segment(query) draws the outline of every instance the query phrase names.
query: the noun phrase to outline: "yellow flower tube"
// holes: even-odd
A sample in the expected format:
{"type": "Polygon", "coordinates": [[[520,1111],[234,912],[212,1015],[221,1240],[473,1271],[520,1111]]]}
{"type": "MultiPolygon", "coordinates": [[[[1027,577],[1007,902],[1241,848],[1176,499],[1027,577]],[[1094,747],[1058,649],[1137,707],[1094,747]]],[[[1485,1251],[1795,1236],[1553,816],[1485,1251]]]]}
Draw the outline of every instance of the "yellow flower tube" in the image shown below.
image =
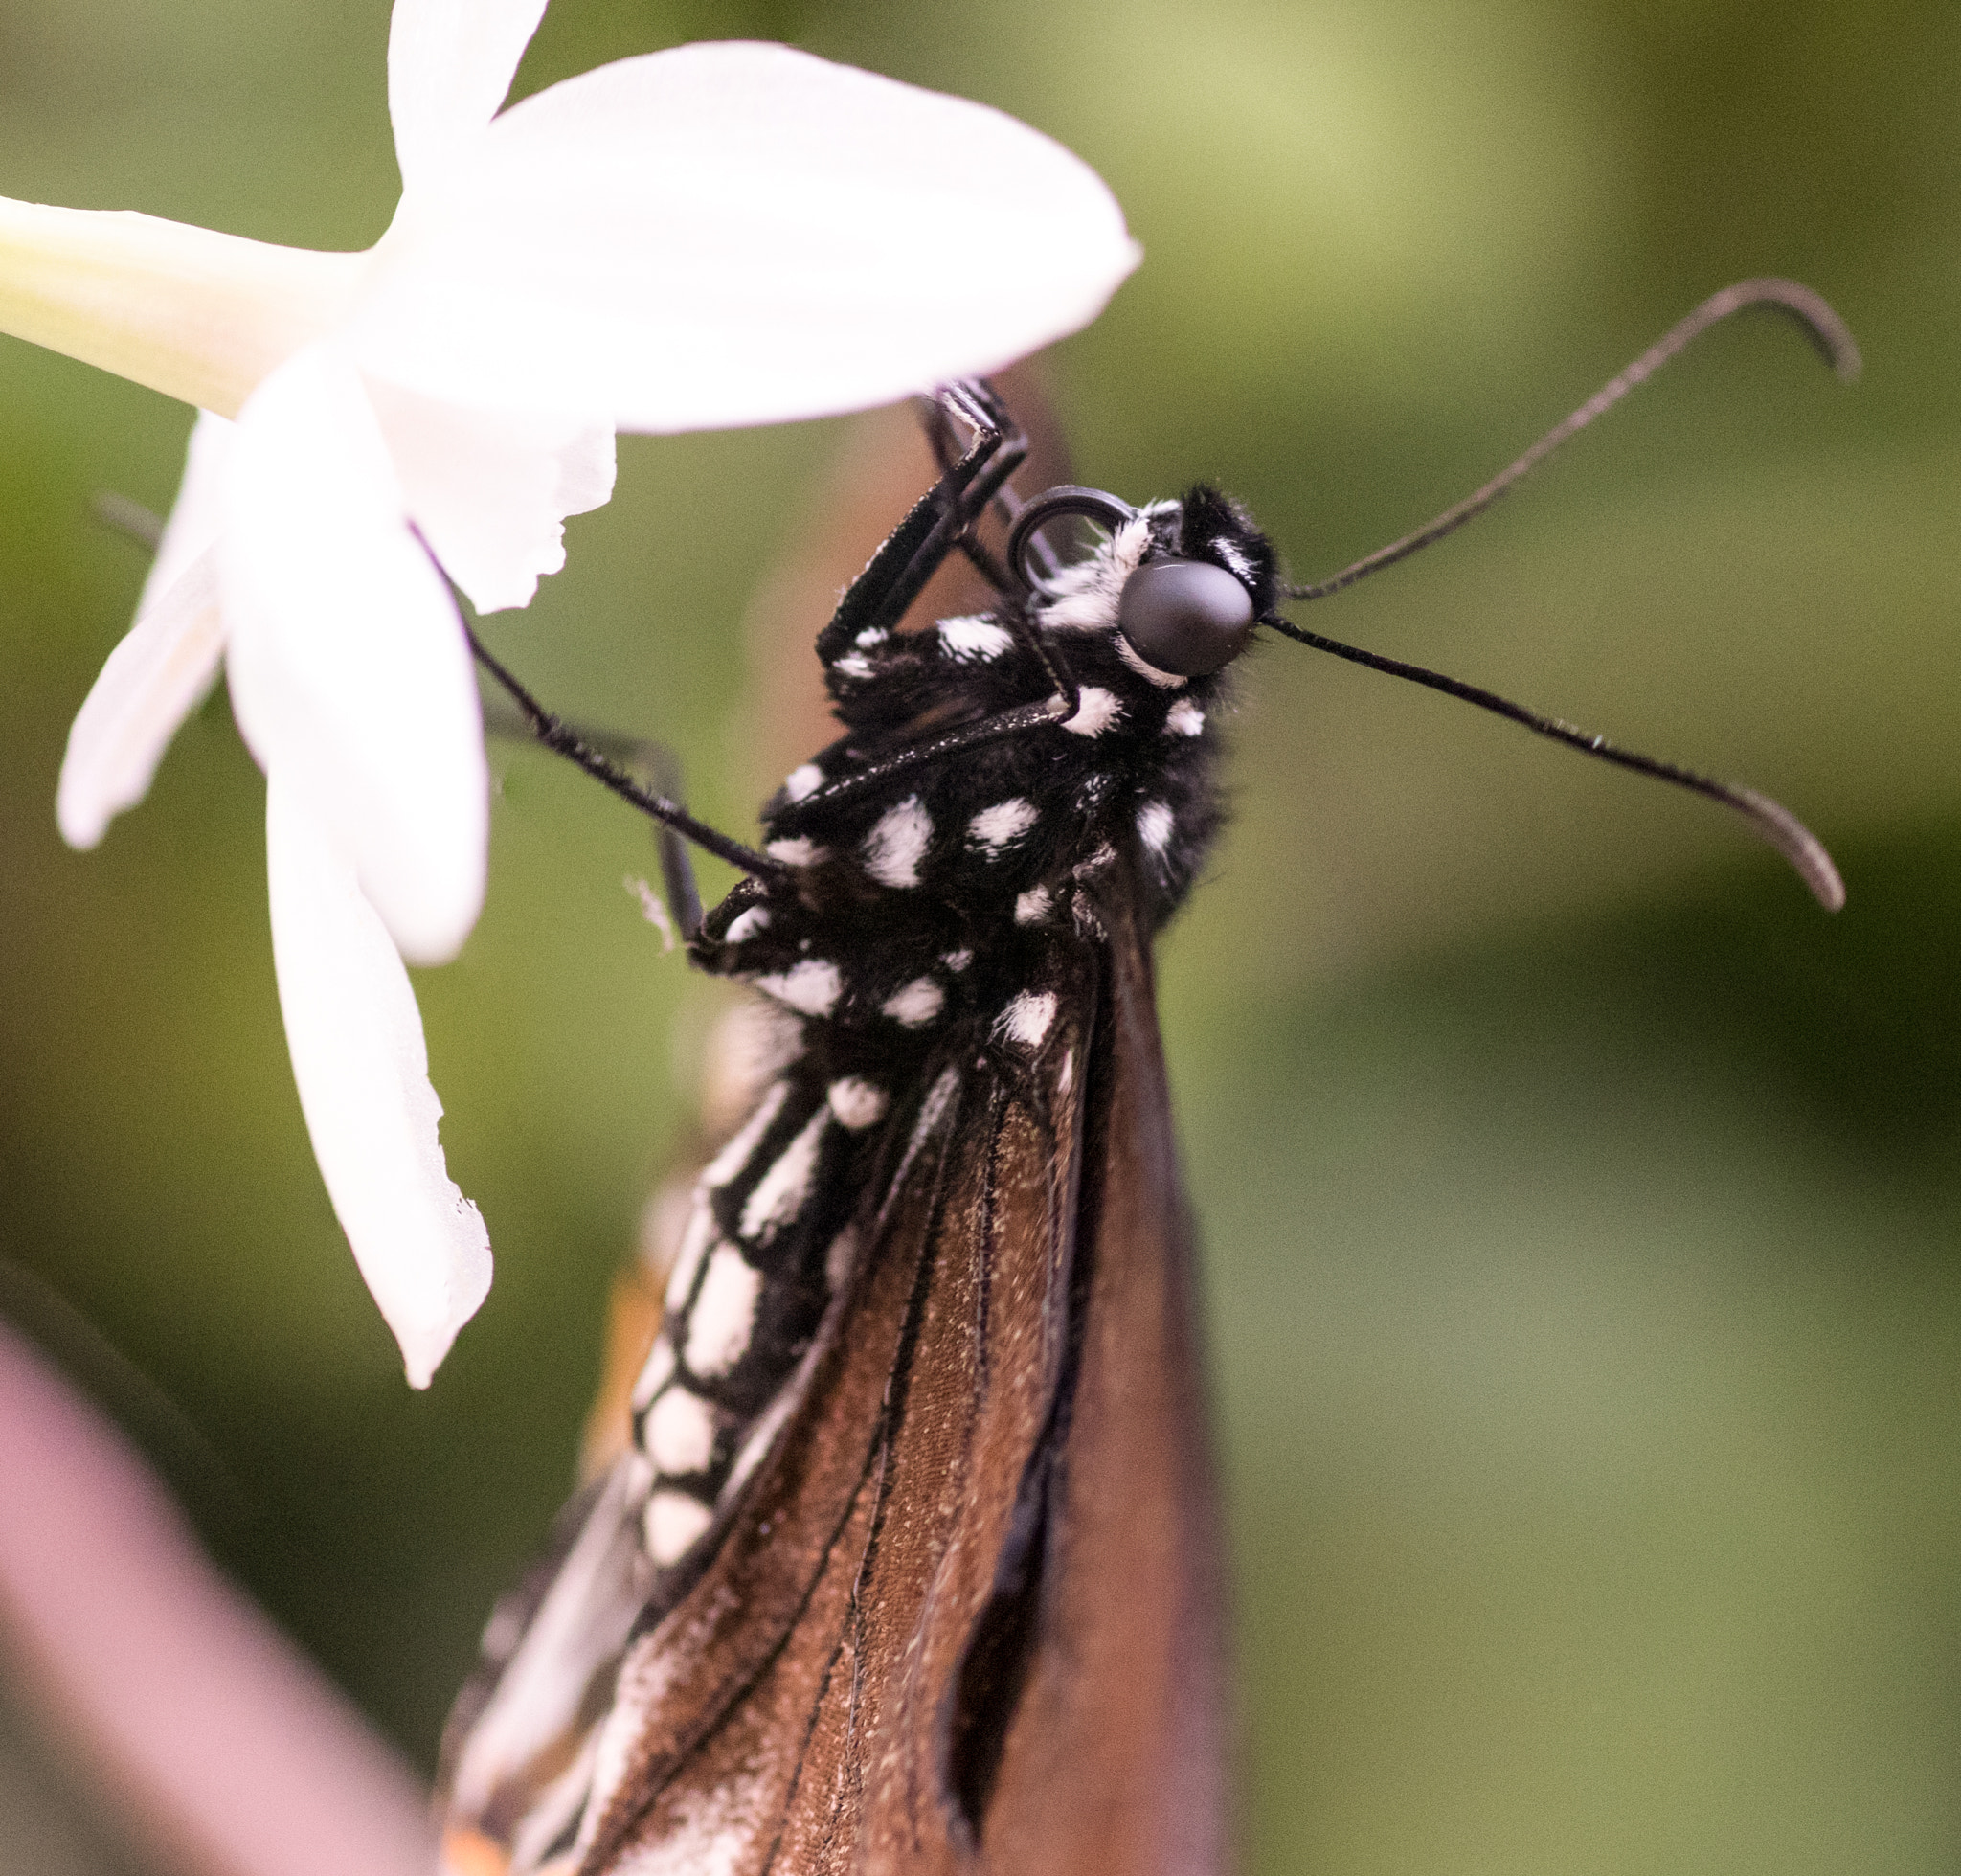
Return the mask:
{"type": "Polygon", "coordinates": [[[30,341],[219,415],[235,417],[253,389],[279,364],[342,321],[369,257],[283,247],[129,212],[74,210],[0,198],[0,332],[30,341]]]}

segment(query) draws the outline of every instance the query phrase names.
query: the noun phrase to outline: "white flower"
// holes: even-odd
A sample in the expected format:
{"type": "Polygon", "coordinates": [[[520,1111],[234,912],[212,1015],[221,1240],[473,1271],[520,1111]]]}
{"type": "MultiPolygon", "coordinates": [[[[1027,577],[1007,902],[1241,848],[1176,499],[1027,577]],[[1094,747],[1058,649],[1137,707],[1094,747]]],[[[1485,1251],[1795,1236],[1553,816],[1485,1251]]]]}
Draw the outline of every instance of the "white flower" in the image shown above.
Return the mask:
{"type": "Polygon", "coordinates": [[[445,1171],[418,1018],[403,964],[453,958],[484,895],[488,788],[469,651],[444,574],[483,611],[523,605],[563,560],[562,521],[609,498],[616,428],[661,431],[789,419],[869,405],[1006,362],[1091,320],[1138,258],[1109,191],[1068,151],[999,113],[767,45],[704,44],[613,63],[497,112],[544,0],[397,0],[390,37],[389,91],[404,195],[383,240],[357,256],[282,249],[138,216],[0,202],[0,326],[199,405],[185,480],[131,631],[111,656],[74,725],[56,803],[63,835],[85,848],[144,793],[172,734],[224,665],[239,730],[268,778],[269,876],[278,981],[302,1103],[335,1209],[417,1385],[424,1385],[490,1281],[487,1232],[445,1171]]]}

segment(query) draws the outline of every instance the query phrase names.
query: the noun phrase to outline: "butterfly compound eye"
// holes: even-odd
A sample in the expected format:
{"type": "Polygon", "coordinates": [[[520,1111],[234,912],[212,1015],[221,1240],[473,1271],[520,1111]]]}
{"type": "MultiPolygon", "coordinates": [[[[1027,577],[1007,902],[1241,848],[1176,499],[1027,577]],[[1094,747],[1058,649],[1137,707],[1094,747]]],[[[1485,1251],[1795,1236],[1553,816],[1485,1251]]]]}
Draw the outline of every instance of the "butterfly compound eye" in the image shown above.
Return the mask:
{"type": "Polygon", "coordinates": [[[1251,597],[1234,576],[1210,563],[1179,557],[1165,557],[1145,563],[1127,578],[1118,601],[1117,628],[1140,657],[1160,670],[1189,677],[1208,674],[1223,668],[1241,653],[1251,637],[1254,617],[1251,597]]]}

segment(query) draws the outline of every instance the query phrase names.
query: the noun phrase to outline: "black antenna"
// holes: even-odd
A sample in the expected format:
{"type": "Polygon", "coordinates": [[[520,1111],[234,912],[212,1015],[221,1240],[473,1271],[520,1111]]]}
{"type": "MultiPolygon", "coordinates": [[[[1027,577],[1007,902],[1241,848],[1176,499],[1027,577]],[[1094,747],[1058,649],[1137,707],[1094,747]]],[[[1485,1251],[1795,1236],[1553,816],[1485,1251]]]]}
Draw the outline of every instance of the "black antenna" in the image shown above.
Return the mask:
{"type": "Polygon", "coordinates": [[[1709,297],[1607,385],[1539,440],[1500,474],[1421,529],[1362,558],[1322,583],[1285,589],[1290,599],[1310,600],[1330,596],[1441,539],[1487,509],[1569,438],[1592,423],[1712,326],[1741,310],[1761,305],[1786,312],[1801,324],[1826,363],[1843,382],[1857,378],[1862,362],[1850,329],[1823,298],[1800,283],[1775,277],[1740,282],[1709,297]]]}
{"type": "Polygon", "coordinates": [[[1386,674],[1415,682],[1500,715],[1539,734],[1617,765],[1691,790],[1737,810],[1788,861],[1825,910],[1836,912],[1845,904],[1845,888],[1829,852],[1797,818],[1773,799],[1747,786],[1724,782],[1678,765],[1626,750],[1598,735],[1528,709],[1483,689],[1423,667],[1355,647],[1296,626],[1275,616],[1260,622],[1305,644],[1386,674]]]}
{"type": "MultiPolygon", "coordinates": [[[[656,822],[751,876],[763,878],[788,875],[790,868],[735,841],[692,816],[678,803],[644,786],[583,735],[545,709],[513,673],[499,662],[466,624],[465,633],[474,657],[513,701],[531,735],[545,747],[567,758],[656,822]]],[[[670,893],[681,901],[676,911],[686,921],[690,894],[678,892],[674,870],[676,857],[663,847],[663,868],[670,893]]],[[[638,752],[649,746],[635,743],[626,746],[638,752]]],[[[699,901],[694,898],[694,917],[699,920],[699,901]]]]}
{"type": "MultiPolygon", "coordinates": [[[[1532,445],[1499,476],[1422,528],[1352,564],[1321,584],[1283,589],[1290,599],[1312,600],[1332,595],[1441,539],[1487,509],[1563,442],[1604,414],[1711,326],[1740,310],[1762,305],[1785,312],[1801,324],[1823,358],[1844,382],[1859,375],[1860,358],[1850,329],[1822,297],[1795,282],[1769,278],[1740,282],[1709,297],[1605,387],[1532,445]]],[[[1274,613],[1260,622],[1300,643],[1388,675],[1412,681],[1493,712],[1589,755],[1705,796],[1741,813],[1791,865],[1825,910],[1837,912],[1846,900],[1843,883],[1826,848],[1787,808],[1757,790],[1714,780],[1692,770],[1621,748],[1603,737],[1426,667],[1372,653],[1296,625],[1274,613]]]]}

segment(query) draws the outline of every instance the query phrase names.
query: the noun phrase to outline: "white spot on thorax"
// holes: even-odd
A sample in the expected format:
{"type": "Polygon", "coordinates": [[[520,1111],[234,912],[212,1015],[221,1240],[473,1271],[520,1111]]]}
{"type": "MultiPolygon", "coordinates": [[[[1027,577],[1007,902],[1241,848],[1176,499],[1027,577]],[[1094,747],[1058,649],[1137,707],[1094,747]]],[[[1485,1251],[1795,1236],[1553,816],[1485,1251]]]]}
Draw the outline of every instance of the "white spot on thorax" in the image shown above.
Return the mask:
{"type": "Polygon", "coordinates": [[[1144,844],[1153,853],[1161,855],[1165,851],[1176,829],[1176,817],[1169,805],[1161,802],[1147,802],[1138,813],[1137,824],[1139,835],[1144,844]]]}
{"type": "Polygon", "coordinates": [[[996,1034],[1031,1049],[1037,1047],[1048,1034],[1056,1015],[1058,1001],[1054,993],[1024,991],[1010,1001],[997,1019],[994,1027],[996,1034]]]}
{"type": "Polygon", "coordinates": [[[710,1525],[712,1515],[709,1507],[685,1493],[665,1489],[651,1495],[642,1520],[647,1550],[656,1565],[665,1567],[679,1560],[710,1525]]]}
{"type": "Polygon", "coordinates": [[[974,953],[969,949],[962,949],[942,955],[940,962],[951,972],[958,974],[964,972],[972,964],[974,953]]]}
{"type": "MultiPolygon", "coordinates": [[[[780,1080],[772,1084],[739,1131],[727,1142],[704,1170],[700,1181],[704,1187],[717,1189],[728,1185],[742,1171],[758,1142],[779,1113],[789,1093],[788,1083],[780,1080]]],[[[684,1246],[679,1261],[687,1261],[687,1253],[684,1246]]],[[[690,1235],[695,1228],[690,1220],[690,1235]]]]}
{"type": "Polygon", "coordinates": [[[885,1090],[860,1077],[846,1076],[832,1082],[827,1092],[828,1105],[841,1124],[849,1130],[858,1131],[874,1124],[884,1117],[889,1105],[889,1096],[885,1090]]]}
{"type": "Polygon", "coordinates": [[[938,1016],[944,1005],[944,990],[932,977],[921,977],[911,982],[892,994],[881,1006],[884,1015],[907,1028],[922,1028],[938,1016]]]}
{"type": "Polygon", "coordinates": [[[1051,629],[1093,629],[1113,627],[1123,584],[1141,562],[1153,537],[1147,519],[1141,514],[1120,527],[1108,543],[1093,555],[1066,567],[1048,583],[1050,598],[1042,608],[1042,622],[1051,629]]]}
{"type": "Polygon", "coordinates": [[[1196,737],[1203,732],[1205,718],[1203,711],[1188,697],[1175,702],[1167,712],[1163,728],[1163,734],[1196,737]]]}
{"type": "Polygon", "coordinates": [[[654,1404],[646,1419],[643,1445],[654,1465],[668,1476],[686,1475],[706,1470],[712,1457],[714,1430],[712,1412],[706,1402],[679,1386],[669,1388],[654,1404]]]}
{"type": "Polygon", "coordinates": [[[791,772],[783,783],[783,791],[789,802],[796,802],[804,801],[821,787],[824,780],[823,771],[814,763],[806,762],[791,772]]]}
{"type": "Polygon", "coordinates": [[[1056,1087],[1058,1096],[1067,1096],[1072,1087],[1074,1053],[1071,1051],[1064,1053],[1057,1074],[1056,1087]]]}
{"type": "Polygon", "coordinates": [[[1038,886],[1020,893],[1015,900],[1014,920],[1018,925],[1029,925],[1039,923],[1048,917],[1052,906],[1051,894],[1046,888],[1038,886]]]}
{"type": "Polygon", "coordinates": [[[831,1120],[829,1110],[822,1106],[767,1170],[746,1199],[737,1230],[744,1240],[767,1245],[801,1209],[811,1190],[823,1140],[831,1120]]]}
{"type": "Polygon", "coordinates": [[[828,961],[804,960],[784,972],[756,977],[753,982],[755,988],[790,1007],[808,1015],[823,1016],[831,1013],[843,990],[842,977],[836,965],[828,961]]]}
{"type": "Polygon", "coordinates": [[[756,936],[769,926],[771,915],[769,908],[758,905],[750,907],[739,915],[730,925],[725,936],[725,942],[741,943],[756,936]]]}
{"type": "Polygon", "coordinates": [[[860,631],[853,640],[854,644],[863,649],[869,649],[885,642],[890,635],[887,628],[880,626],[871,626],[860,631]]]}
{"type": "Polygon", "coordinates": [[[1039,818],[1038,810],[1025,798],[1013,798],[994,804],[976,813],[969,822],[966,833],[968,843],[983,851],[989,859],[997,857],[1033,827],[1039,818]]]}
{"type": "Polygon", "coordinates": [[[865,678],[871,676],[871,667],[868,659],[854,652],[838,658],[830,668],[834,671],[852,678],[865,678]]]}
{"type": "Polygon", "coordinates": [[[1087,736],[1098,735],[1123,718],[1123,707],[1114,693],[1098,686],[1080,687],[1077,711],[1060,726],[1074,734],[1087,736]]]}
{"type": "Polygon", "coordinates": [[[995,622],[983,617],[959,617],[940,622],[937,629],[946,652],[960,663],[991,660],[1005,653],[1013,644],[1011,633],[995,622]]]}
{"type": "Polygon", "coordinates": [[[753,1329],[755,1306],[761,1289],[761,1276],[727,1241],[717,1245],[710,1257],[689,1317],[684,1358],[688,1368],[699,1377],[713,1378],[725,1372],[746,1352],[753,1329]]]}
{"type": "Polygon", "coordinates": [[[766,846],[765,852],[771,857],[790,866],[808,866],[824,857],[827,851],[807,837],[798,836],[773,840],[766,846]]]}
{"type": "Polygon", "coordinates": [[[932,818],[916,797],[910,797],[884,814],[865,838],[861,849],[867,871],[878,882],[891,889],[911,888],[918,883],[919,868],[933,834],[932,818]]]}

